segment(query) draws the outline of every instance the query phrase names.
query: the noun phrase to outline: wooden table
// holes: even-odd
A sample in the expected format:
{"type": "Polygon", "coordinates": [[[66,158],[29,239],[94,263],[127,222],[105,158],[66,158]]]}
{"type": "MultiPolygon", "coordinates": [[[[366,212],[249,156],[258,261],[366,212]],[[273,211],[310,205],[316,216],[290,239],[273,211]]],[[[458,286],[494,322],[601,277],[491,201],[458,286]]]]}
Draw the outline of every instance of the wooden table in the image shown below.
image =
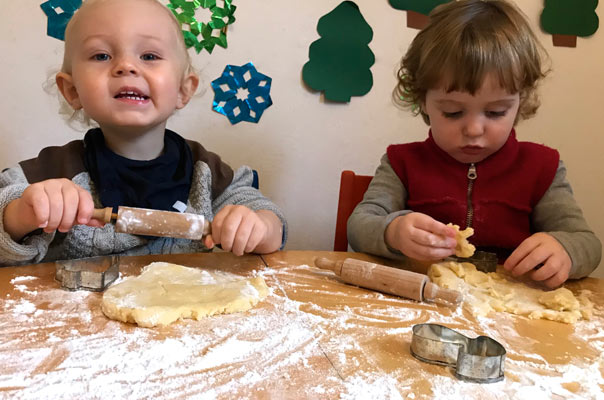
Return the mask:
{"type": "MultiPolygon", "coordinates": [[[[385,263],[389,261],[354,253],[285,251],[265,256],[236,257],[228,253],[122,257],[120,269],[123,276],[137,274],[143,266],[155,261],[166,261],[188,266],[225,270],[244,276],[262,275],[272,291],[268,297],[249,312],[210,317],[200,321],[181,321],[170,326],[148,329],[109,320],[100,311],[101,293],[63,291],[54,279],[54,263],[0,269],[0,398],[129,398],[185,398],[362,399],[477,398],[481,399],[602,398],[604,389],[604,280],[590,278],[567,285],[572,290],[590,289],[595,307],[594,319],[571,325],[500,314],[476,319],[463,310],[418,303],[342,284],[331,272],[310,267],[317,256],[339,259],[352,257],[385,263]],[[469,336],[489,335],[507,348],[506,377],[502,382],[481,385],[458,381],[450,368],[423,363],[410,356],[411,326],[423,322],[441,323],[469,336]]],[[[421,273],[425,266],[418,265],[415,269],[421,273]]]]}

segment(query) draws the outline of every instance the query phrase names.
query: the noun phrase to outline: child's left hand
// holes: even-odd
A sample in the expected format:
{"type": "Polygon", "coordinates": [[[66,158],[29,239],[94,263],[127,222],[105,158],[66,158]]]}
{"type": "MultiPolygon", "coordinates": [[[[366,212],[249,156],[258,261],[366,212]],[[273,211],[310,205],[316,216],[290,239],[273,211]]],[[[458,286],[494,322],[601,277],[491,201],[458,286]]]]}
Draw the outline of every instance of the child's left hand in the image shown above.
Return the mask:
{"type": "Polygon", "coordinates": [[[278,236],[278,244],[276,231],[280,231],[281,223],[275,214],[266,210],[260,210],[256,212],[242,205],[227,205],[220,210],[215,216],[211,224],[212,233],[203,240],[206,247],[211,248],[215,245],[220,244],[223,250],[232,252],[236,255],[240,256],[246,253],[256,252],[263,253],[275,251],[278,249],[281,242],[281,236],[278,236]]]}
{"type": "Polygon", "coordinates": [[[502,266],[514,276],[519,276],[528,273],[530,278],[536,281],[542,282],[546,287],[553,288],[558,287],[568,279],[572,263],[570,257],[562,245],[553,237],[546,233],[540,232],[534,234],[522,242],[512,253],[502,266]]]}

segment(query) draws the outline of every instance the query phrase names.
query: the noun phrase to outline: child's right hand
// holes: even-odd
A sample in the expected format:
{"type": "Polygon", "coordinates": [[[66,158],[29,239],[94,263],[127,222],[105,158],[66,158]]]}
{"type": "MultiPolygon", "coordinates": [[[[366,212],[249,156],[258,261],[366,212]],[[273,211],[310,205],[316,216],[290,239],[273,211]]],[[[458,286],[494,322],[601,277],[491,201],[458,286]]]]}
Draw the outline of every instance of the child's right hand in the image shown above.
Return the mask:
{"type": "Polygon", "coordinates": [[[91,219],[94,208],[94,203],[89,192],[67,179],[50,179],[33,184],[26,188],[21,197],[10,202],[7,206],[4,213],[4,224],[6,232],[15,240],[19,240],[28,233],[41,227],[47,233],[57,230],[61,232],[68,232],[75,224],[84,224],[97,227],[104,225],[99,221],[91,219]]]}
{"type": "Polygon", "coordinates": [[[407,256],[422,261],[431,261],[441,259],[454,254],[456,245],[455,232],[453,228],[442,223],[425,214],[416,212],[412,212],[403,216],[396,217],[386,228],[385,237],[386,243],[391,247],[400,251],[407,256]]]}

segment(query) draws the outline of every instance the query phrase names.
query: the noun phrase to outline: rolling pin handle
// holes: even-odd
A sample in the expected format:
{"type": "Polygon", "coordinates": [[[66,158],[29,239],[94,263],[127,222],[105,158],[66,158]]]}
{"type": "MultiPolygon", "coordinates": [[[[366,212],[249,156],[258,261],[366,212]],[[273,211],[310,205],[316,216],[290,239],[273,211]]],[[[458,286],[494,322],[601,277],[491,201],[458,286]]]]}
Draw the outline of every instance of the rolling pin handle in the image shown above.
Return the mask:
{"type": "Polygon", "coordinates": [[[108,223],[109,222],[113,219],[117,219],[117,214],[113,213],[112,212],[112,208],[110,207],[105,207],[107,208],[99,209],[95,209],[93,212],[92,218],[96,219],[104,223],[108,223]]]}
{"type": "Polygon", "coordinates": [[[441,288],[437,285],[431,282],[427,282],[425,286],[424,285],[423,296],[424,300],[433,302],[441,304],[452,305],[458,305],[462,300],[462,296],[460,292],[453,290],[441,288]]]}
{"type": "Polygon", "coordinates": [[[319,258],[315,258],[314,262],[315,266],[321,269],[325,269],[333,271],[337,274],[335,275],[340,275],[343,263],[342,261],[336,262],[323,257],[317,257],[319,258]]]}

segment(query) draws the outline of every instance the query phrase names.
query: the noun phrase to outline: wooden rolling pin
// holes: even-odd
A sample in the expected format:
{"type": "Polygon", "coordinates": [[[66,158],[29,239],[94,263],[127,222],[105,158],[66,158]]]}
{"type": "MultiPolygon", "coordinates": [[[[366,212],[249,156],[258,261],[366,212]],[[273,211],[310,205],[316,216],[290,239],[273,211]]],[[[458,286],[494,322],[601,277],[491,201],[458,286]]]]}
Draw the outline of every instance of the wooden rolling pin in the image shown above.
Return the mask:
{"type": "Polygon", "coordinates": [[[93,213],[93,218],[106,223],[116,220],[115,227],[116,232],[141,235],[183,238],[194,240],[198,240],[211,232],[211,227],[209,222],[202,215],[187,213],[182,213],[139,208],[120,206],[117,214],[112,212],[112,208],[108,207],[103,209],[95,209],[93,213]]]}
{"type": "Polygon", "coordinates": [[[342,261],[332,261],[325,258],[317,258],[314,263],[318,268],[331,270],[345,282],[358,286],[419,301],[427,301],[452,305],[458,305],[462,299],[461,293],[456,291],[442,288],[431,282],[426,275],[373,263],[349,258],[342,261]]]}

